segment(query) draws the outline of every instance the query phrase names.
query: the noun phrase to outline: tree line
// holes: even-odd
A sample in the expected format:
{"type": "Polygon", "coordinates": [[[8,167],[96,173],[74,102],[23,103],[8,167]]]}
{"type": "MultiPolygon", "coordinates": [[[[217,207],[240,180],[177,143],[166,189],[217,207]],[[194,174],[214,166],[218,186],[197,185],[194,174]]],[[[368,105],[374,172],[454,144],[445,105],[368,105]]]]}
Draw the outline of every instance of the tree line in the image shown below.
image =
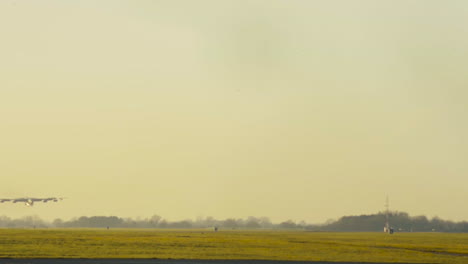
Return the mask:
{"type": "MultiPolygon", "coordinates": [[[[425,216],[411,216],[407,213],[403,212],[389,212],[388,216],[390,226],[397,232],[468,232],[468,222],[466,221],[456,222],[448,220],[444,220],[438,217],[434,217],[430,219],[425,216]]],[[[387,215],[383,211],[376,214],[355,216],[344,216],[337,220],[324,225],[309,226],[309,229],[313,231],[325,231],[348,232],[378,232],[383,230],[387,215]]]]}
{"type": "MultiPolygon", "coordinates": [[[[180,228],[202,228],[237,229],[297,229],[311,231],[361,232],[381,232],[386,221],[386,213],[380,212],[376,214],[353,216],[344,216],[337,220],[330,220],[323,224],[308,224],[304,221],[298,222],[291,220],[284,221],[279,223],[272,223],[268,217],[229,218],[222,220],[218,220],[212,217],[200,218],[193,220],[188,219],[179,221],[170,221],[165,219],[158,215],[143,219],[123,218],[115,216],[84,216],[66,221],[59,219],[49,222],[43,220],[36,216],[29,216],[18,219],[13,219],[7,216],[0,216],[0,228],[70,228],[171,228],[175,229],[180,228]]],[[[457,222],[441,219],[437,217],[430,219],[425,216],[416,216],[412,217],[404,212],[389,212],[389,224],[397,232],[468,232],[468,221],[457,222]]]]}

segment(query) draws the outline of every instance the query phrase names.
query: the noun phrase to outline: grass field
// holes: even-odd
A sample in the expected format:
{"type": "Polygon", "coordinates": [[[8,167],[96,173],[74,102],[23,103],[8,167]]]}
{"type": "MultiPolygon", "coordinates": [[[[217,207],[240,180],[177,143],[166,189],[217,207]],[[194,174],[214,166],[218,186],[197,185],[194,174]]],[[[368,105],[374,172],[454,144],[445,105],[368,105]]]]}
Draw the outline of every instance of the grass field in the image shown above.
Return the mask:
{"type": "Polygon", "coordinates": [[[293,231],[226,231],[214,232],[210,230],[149,230],[117,229],[111,230],[83,229],[0,229],[0,258],[130,258],[193,259],[250,259],[283,260],[381,262],[436,263],[468,264],[468,234],[422,233],[397,233],[390,235],[383,233],[320,233],[293,231]]]}

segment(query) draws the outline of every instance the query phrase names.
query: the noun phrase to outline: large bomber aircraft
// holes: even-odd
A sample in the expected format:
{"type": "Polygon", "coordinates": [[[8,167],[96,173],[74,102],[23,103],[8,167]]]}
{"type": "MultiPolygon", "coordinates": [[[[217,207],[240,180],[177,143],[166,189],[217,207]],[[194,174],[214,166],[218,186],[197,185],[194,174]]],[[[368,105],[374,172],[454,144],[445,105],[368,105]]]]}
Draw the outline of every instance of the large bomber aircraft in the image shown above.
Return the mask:
{"type": "Polygon", "coordinates": [[[18,202],[24,202],[26,206],[33,206],[34,204],[34,202],[42,202],[46,203],[50,201],[55,202],[59,202],[57,201],[65,199],[60,197],[59,198],[55,197],[43,198],[31,198],[27,197],[25,198],[7,199],[0,198],[0,203],[9,202],[17,203],[18,202]]]}

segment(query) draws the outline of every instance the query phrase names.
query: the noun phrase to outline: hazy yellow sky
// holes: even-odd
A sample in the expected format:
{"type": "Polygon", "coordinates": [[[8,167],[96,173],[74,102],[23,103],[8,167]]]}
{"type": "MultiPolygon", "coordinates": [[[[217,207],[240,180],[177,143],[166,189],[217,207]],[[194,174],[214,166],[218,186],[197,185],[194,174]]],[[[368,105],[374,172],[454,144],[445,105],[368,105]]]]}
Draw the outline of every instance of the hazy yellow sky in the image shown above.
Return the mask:
{"type": "Polygon", "coordinates": [[[0,204],[0,214],[16,217],[34,214],[46,219],[63,218],[86,215],[115,215],[123,217],[145,217],[158,214],[170,220],[211,216],[220,219],[231,217],[268,216],[275,222],[291,219],[316,223],[344,215],[374,213],[384,209],[385,197],[390,195],[391,209],[455,220],[467,220],[468,180],[468,1],[293,1],[289,0],[173,1],[0,1],[0,198],[61,196],[69,198],[63,202],[27,208],[18,204],[0,204]]]}

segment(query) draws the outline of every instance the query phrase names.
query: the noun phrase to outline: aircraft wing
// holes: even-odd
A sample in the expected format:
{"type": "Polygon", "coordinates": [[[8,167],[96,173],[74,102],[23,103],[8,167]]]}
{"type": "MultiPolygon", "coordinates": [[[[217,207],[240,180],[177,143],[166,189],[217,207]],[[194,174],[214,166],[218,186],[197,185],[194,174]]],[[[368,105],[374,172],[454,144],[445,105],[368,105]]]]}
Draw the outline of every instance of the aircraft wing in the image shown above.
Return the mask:
{"type": "Polygon", "coordinates": [[[36,202],[42,202],[46,203],[50,201],[57,202],[60,200],[62,200],[65,198],[57,197],[39,198],[31,198],[27,197],[29,198],[17,198],[13,199],[5,198],[0,198],[0,203],[9,202],[17,203],[18,202],[23,202],[27,203],[36,202]]]}
{"type": "Polygon", "coordinates": [[[58,198],[52,197],[49,198],[37,199],[37,201],[41,201],[45,202],[52,201],[58,201],[58,198]]]}
{"type": "Polygon", "coordinates": [[[16,199],[10,199],[13,203],[22,202],[26,202],[29,200],[26,198],[18,198],[16,199]]]}
{"type": "Polygon", "coordinates": [[[41,202],[41,201],[46,203],[46,202],[50,201],[57,202],[60,200],[63,200],[63,198],[57,197],[50,197],[46,198],[31,198],[29,199],[35,202],[41,202]]]}

